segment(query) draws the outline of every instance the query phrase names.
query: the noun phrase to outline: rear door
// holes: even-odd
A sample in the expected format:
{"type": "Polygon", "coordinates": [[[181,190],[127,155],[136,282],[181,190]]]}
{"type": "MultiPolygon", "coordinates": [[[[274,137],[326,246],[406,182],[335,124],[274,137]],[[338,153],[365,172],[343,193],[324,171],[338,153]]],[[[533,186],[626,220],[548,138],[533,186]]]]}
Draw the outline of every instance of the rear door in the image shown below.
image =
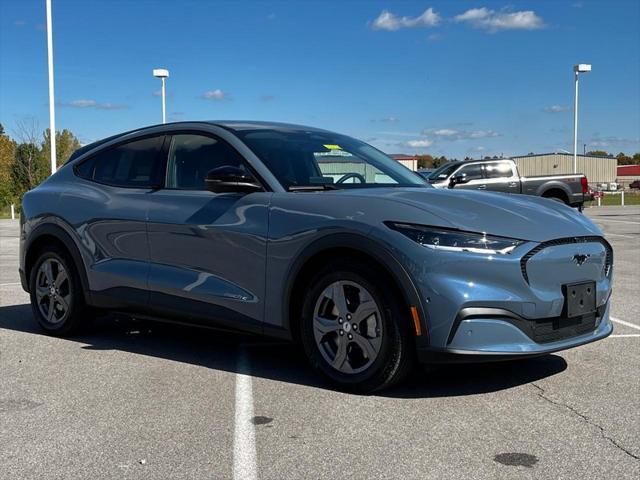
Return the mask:
{"type": "Polygon", "coordinates": [[[149,195],[159,183],[162,176],[162,164],[161,151],[165,135],[156,135],[136,139],[104,149],[74,167],[75,174],[83,180],[78,181],[62,195],[61,203],[67,210],[64,216],[74,230],[79,242],[87,268],[88,279],[95,303],[113,308],[145,307],[147,302],[147,278],[149,253],[146,229],[146,218],[149,195]]]}
{"type": "Polygon", "coordinates": [[[226,142],[214,135],[197,132],[174,132],[166,142],[166,180],[164,186],[151,194],[148,215],[148,230],[150,250],[149,286],[151,290],[150,305],[161,313],[173,316],[176,320],[202,324],[215,323],[248,330],[260,331],[262,327],[265,279],[268,209],[271,193],[261,192],[248,194],[226,193],[213,193],[205,188],[205,175],[212,169],[224,166],[232,166],[252,171],[238,152],[226,142]]]}
{"type": "Polygon", "coordinates": [[[486,190],[511,193],[520,193],[520,181],[514,164],[509,161],[497,161],[495,162],[488,162],[483,165],[486,190]]]}

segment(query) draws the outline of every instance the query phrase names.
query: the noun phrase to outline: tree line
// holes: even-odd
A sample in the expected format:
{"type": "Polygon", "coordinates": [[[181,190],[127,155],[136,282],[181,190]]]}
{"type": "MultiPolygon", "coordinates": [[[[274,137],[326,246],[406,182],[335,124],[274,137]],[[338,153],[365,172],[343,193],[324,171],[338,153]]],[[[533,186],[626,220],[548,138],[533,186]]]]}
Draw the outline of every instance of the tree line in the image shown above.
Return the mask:
{"type": "MultiPolygon", "coordinates": [[[[35,119],[24,119],[17,122],[13,137],[8,135],[0,122],[0,209],[4,209],[14,203],[19,210],[21,200],[24,194],[38,185],[51,174],[50,159],[50,129],[41,132],[35,119]]],[[[82,145],[73,133],[68,130],[56,131],[56,162],[58,167],[65,163],[72,153],[82,145]]]]}

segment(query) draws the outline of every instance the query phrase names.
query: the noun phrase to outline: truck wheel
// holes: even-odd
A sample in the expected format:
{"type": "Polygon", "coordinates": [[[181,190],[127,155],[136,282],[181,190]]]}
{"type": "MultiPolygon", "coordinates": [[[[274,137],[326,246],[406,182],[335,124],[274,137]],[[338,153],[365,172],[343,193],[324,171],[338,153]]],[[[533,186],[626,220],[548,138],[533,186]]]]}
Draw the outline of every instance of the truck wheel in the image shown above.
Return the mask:
{"type": "Polygon", "coordinates": [[[303,305],[301,337],[304,350],[312,366],[323,376],[340,389],[355,392],[366,393],[387,387],[401,380],[411,369],[413,355],[406,319],[402,314],[402,307],[392,293],[393,289],[383,281],[379,272],[363,264],[346,260],[332,263],[316,275],[310,283],[303,305]]]}

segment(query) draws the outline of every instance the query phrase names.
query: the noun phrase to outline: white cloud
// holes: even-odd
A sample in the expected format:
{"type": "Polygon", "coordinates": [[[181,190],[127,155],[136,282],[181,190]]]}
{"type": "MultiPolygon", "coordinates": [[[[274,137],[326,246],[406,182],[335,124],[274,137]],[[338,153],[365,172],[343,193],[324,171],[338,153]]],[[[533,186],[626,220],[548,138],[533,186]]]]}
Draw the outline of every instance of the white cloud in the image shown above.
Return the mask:
{"type": "Polygon", "coordinates": [[[217,89],[213,90],[205,91],[202,96],[203,99],[214,100],[223,100],[227,98],[228,98],[228,94],[220,89],[217,89]]]}
{"type": "Polygon", "coordinates": [[[80,108],[95,107],[97,103],[95,100],[80,99],[78,100],[74,100],[68,103],[69,106],[80,108]]]}
{"type": "Polygon", "coordinates": [[[420,15],[416,17],[410,17],[404,16],[400,17],[384,9],[377,18],[372,22],[371,27],[375,30],[381,30],[394,31],[405,28],[430,27],[436,27],[441,21],[441,16],[431,8],[428,8],[420,15]]]}
{"type": "Polygon", "coordinates": [[[439,33],[431,33],[427,38],[428,41],[431,42],[437,42],[441,40],[443,38],[441,34],[439,33]]]}
{"type": "Polygon", "coordinates": [[[475,28],[487,30],[492,33],[507,30],[533,30],[545,28],[544,20],[533,11],[522,11],[512,12],[504,11],[498,12],[483,7],[470,9],[454,17],[454,21],[458,22],[467,23],[475,28]]]}
{"type": "Polygon", "coordinates": [[[447,137],[457,135],[459,132],[457,130],[444,128],[445,129],[439,129],[432,132],[433,135],[441,137],[447,137]]]}
{"type": "Polygon", "coordinates": [[[104,110],[111,110],[124,109],[129,107],[123,104],[103,103],[98,103],[97,101],[90,99],[80,99],[67,102],[62,102],[58,105],[69,107],[78,108],[92,108],[104,110]]]}
{"type": "Polygon", "coordinates": [[[380,122],[389,123],[397,123],[399,120],[399,118],[394,116],[389,116],[380,119],[380,122]]]}
{"type": "Polygon", "coordinates": [[[410,140],[404,143],[404,145],[412,148],[425,148],[429,147],[433,145],[433,141],[429,140],[410,140]]]}
{"type": "Polygon", "coordinates": [[[429,137],[435,137],[447,140],[462,140],[497,137],[501,135],[499,133],[492,130],[481,130],[471,131],[459,130],[448,128],[442,128],[440,129],[432,129],[424,130],[422,134],[429,137]]]}
{"type": "Polygon", "coordinates": [[[548,113],[561,113],[566,112],[570,110],[570,107],[566,106],[555,105],[551,105],[551,106],[546,107],[545,106],[544,111],[548,113]]]}

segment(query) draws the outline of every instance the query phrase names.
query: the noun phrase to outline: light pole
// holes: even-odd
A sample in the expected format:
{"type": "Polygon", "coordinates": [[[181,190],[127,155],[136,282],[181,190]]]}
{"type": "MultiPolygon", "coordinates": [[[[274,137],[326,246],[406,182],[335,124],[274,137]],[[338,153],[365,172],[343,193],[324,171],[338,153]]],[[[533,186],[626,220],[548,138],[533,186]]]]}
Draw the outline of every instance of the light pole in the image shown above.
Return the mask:
{"type": "Polygon", "coordinates": [[[50,125],[50,150],[51,174],[53,175],[56,171],[57,167],[56,156],[56,140],[55,117],[54,83],[53,58],[52,27],[51,0],[46,0],[47,42],[48,64],[49,103],[50,125]]]}
{"type": "Polygon", "coordinates": [[[590,72],[592,68],[591,64],[579,64],[574,66],[575,78],[575,86],[574,109],[574,131],[573,166],[573,173],[577,173],[577,142],[578,120],[578,97],[579,73],[590,72]]]}
{"type": "Polygon", "coordinates": [[[169,77],[169,71],[166,69],[153,69],[153,76],[161,79],[162,83],[161,91],[162,103],[162,124],[166,123],[166,116],[165,83],[165,79],[169,77]]]}

